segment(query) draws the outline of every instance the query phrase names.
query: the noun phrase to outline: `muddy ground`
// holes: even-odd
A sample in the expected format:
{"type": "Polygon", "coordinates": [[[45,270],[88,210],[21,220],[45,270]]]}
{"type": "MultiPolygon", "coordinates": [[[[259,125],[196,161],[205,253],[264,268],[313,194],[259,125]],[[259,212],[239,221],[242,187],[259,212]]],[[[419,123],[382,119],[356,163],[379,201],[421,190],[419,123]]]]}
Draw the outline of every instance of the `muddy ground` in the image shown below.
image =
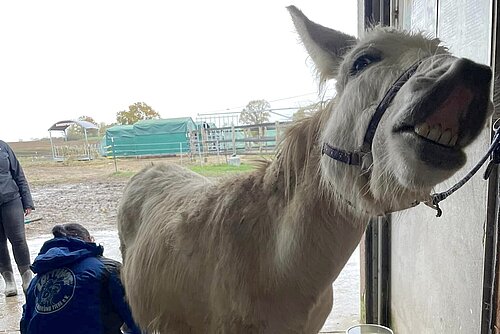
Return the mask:
{"type": "Polygon", "coordinates": [[[26,231],[28,239],[42,234],[47,234],[55,224],[72,223],[79,223],[87,227],[89,231],[95,232],[103,230],[116,230],[116,209],[126,181],[122,179],[112,179],[105,181],[89,181],[73,183],[41,186],[33,186],[32,193],[37,208],[29,218],[34,219],[39,217],[44,219],[26,225],[26,231]]]}
{"type": "Polygon", "coordinates": [[[88,162],[82,161],[70,161],[61,163],[42,161],[22,161],[23,167],[29,182],[36,209],[27,219],[43,218],[41,220],[26,225],[26,232],[28,238],[48,233],[55,224],[70,223],[75,222],[85,226],[91,231],[116,230],[116,210],[124,187],[130,177],[145,166],[152,163],[168,162],[179,163],[180,159],[172,158],[170,159],[121,159],[116,162],[116,168],[113,160],[103,159],[88,162]]]}

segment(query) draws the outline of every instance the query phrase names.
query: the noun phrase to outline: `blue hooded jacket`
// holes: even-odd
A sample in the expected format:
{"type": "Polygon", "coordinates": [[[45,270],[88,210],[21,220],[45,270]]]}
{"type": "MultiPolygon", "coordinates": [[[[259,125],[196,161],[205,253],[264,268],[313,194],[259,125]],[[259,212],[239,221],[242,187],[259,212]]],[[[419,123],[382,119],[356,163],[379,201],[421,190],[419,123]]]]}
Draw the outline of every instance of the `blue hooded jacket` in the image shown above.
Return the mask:
{"type": "Polygon", "coordinates": [[[21,333],[28,334],[48,333],[53,334],[89,334],[118,334],[123,323],[127,325],[130,333],[141,333],[133,321],[129,307],[125,300],[125,292],[120,280],[120,263],[102,256],[103,252],[103,247],[94,243],[88,243],[75,238],[62,237],[52,239],[44,243],[39,254],[33,263],[32,268],[36,275],[31,282],[26,293],[26,303],[23,307],[23,313],[20,325],[21,333]]]}

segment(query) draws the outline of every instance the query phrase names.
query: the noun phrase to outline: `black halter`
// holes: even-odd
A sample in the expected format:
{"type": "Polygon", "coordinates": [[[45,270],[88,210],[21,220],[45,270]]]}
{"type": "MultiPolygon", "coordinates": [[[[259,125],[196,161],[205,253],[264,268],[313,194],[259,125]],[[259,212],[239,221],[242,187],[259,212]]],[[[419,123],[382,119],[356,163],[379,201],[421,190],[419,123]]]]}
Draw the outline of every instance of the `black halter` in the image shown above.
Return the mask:
{"type": "MultiPolygon", "coordinates": [[[[413,76],[421,62],[422,61],[418,61],[404,72],[392,85],[386,93],[378,105],[371,119],[365,134],[362,146],[357,150],[352,152],[333,147],[327,143],[323,143],[322,153],[333,159],[349,165],[360,165],[363,171],[367,171],[370,167],[372,160],[371,149],[376,130],[381,119],[385,112],[396,95],[403,85],[413,76]]],[[[485,155],[482,158],[472,169],[469,173],[447,191],[430,195],[429,200],[423,202],[437,211],[437,217],[442,216],[442,211],[439,206],[439,203],[455,192],[467,182],[480,168],[490,157],[490,161],[484,175],[484,179],[488,179],[494,166],[500,164],[500,120],[497,120],[493,126],[495,133],[489,148],[485,155]]],[[[410,204],[408,207],[418,206],[419,200],[410,204]]]]}
{"type": "Polygon", "coordinates": [[[420,60],[409,68],[394,82],[378,105],[371,119],[366,131],[363,141],[363,143],[359,149],[352,152],[336,148],[327,143],[323,143],[322,153],[333,159],[349,165],[361,165],[363,170],[367,170],[371,164],[372,160],[371,155],[371,149],[376,130],[383,115],[398,92],[401,88],[410,78],[416,71],[421,62],[420,60]]]}

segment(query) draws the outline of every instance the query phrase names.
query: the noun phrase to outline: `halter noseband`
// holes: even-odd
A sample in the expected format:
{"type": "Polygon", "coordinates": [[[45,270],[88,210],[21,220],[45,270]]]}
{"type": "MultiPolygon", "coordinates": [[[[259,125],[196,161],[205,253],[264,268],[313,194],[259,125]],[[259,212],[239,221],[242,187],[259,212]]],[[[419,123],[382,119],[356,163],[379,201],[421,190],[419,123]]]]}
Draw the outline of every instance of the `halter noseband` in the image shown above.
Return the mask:
{"type": "Polygon", "coordinates": [[[421,62],[420,60],[405,71],[391,86],[379,103],[371,119],[366,131],[363,141],[363,143],[359,149],[352,152],[336,148],[325,142],[322,148],[322,153],[333,159],[349,165],[361,165],[363,170],[368,170],[372,162],[371,152],[372,144],[376,130],[384,114],[398,92],[401,88],[410,78],[416,71],[421,62]]]}

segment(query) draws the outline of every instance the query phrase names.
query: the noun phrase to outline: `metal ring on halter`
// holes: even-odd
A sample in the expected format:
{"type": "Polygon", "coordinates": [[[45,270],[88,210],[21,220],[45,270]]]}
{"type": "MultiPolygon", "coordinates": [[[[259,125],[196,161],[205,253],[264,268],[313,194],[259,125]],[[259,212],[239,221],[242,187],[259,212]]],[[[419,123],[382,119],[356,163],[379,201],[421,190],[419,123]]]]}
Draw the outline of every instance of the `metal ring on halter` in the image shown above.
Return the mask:
{"type": "Polygon", "coordinates": [[[423,202],[427,205],[437,210],[437,217],[440,217],[442,215],[442,211],[439,206],[439,202],[443,201],[470,180],[475,173],[480,169],[488,158],[490,158],[490,161],[485,172],[484,178],[487,179],[492,171],[493,166],[500,164],[500,124],[499,120],[496,120],[492,127],[495,131],[492,141],[488,150],[486,153],[472,169],[458,182],[449,189],[443,192],[437,193],[432,194],[430,201],[423,202]]]}
{"type": "Polygon", "coordinates": [[[500,127],[500,118],[498,118],[493,124],[492,128],[494,132],[495,131],[496,132],[500,127]]]}

